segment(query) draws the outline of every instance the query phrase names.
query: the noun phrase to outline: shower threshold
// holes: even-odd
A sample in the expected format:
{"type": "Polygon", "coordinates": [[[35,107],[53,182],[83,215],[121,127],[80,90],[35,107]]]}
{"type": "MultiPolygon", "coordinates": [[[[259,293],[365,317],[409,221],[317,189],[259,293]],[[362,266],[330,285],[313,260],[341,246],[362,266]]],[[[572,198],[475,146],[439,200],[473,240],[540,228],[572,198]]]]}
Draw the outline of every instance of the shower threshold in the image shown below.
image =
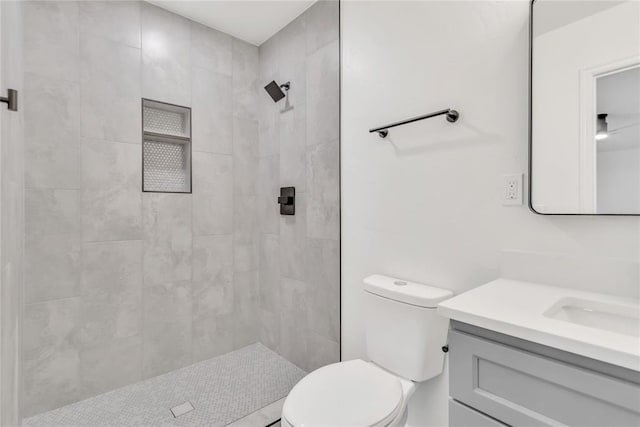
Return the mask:
{"type": "Polygon", "coordinates": [[[261,344],[256,343],[232,352],[180,369],[25,419],[22,425],[31,427],[76,426],[127,426],[226,426],[285,397],[294,385],[305,375],[304,371],[261,344]],[[194,409],[176,417],[170,409],[189,401],[194,409]]]}

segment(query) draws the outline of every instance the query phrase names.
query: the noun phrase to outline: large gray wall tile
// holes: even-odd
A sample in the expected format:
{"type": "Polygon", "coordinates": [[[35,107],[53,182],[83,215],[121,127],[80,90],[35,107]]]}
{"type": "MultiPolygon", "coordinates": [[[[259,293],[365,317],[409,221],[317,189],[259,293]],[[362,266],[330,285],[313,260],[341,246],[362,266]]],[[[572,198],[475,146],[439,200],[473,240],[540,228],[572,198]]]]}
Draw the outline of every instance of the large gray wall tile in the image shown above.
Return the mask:
{"type": "Polygon", "coordinates": [[[304,282],[283,277],[281,280],[281,307],[279,311],[280,321],[280,333],[279,350],[283,356],[301,368],[305,369],[306,361],[308,357],[308,348],[307,344],[309,327],[307,313],[310,305],[312,304],[309,286],[304,282]]]}
{"type": "Polygon", "coordinates": [[[81,328],[78,339],[82,348],[104,347],[115,340],[141,335],[142,289],[142,241],[120,241],[116,242],[84,243],[83,247],[82,276],[83,306],[81,310],[81,328]]]}
{"type": "Polygon", "coordinates": [[[284,357],[302,369],[306,370],[308,355],[308,333],[307,329],[296,325],[292,325],[290,318],[281,316],[280,321],[280,330],[278,352],[284,357]]]}
{"type": "Polygon", "coordinates": [[[238,118],[234,118],[233,123],[233,163],[234,169],[233,173],[234,179],[233,186],[235,195],[255,195],[257,191],[258,145],[258,122],[254,120],[238,118]]]}
{"type": "Polygon", "coordinates": [[[141,143],[141,128],[140,49],[89,34],[81,36],[81,119],[83,136],[121,142],[141,143]]]}
{"type": "Polygon", "coordinates": [[[26,189],[25,194],[25,227],[27,237],[38,237],[43,235],[58,234],[77,234],[80,230],[79,190],[53,189],[26,189]]]}
{"type": "Polygon", "coordinates": [[[258,48],[250,44],[234,38],[232,45],[233,58],[232,67],[233,101],[233,109],[234,117],[258,120],[257,97],[257,87],[259,56],[258,48]]]}
{"type": "Polygon", "coordinates": [[[255,270],[241,272],[237,271],[234,274],[234,323],[233,328],[234,346],[237,348],[260,341],[259,330],[260,319],[258,310],[259,302],[259,292],[258,271],[255,270]]]}
{"type": "Polygon", "coordinates": [[[24,96],[25,124],[24,135],[26,140],[54,140],[70,144],[77,142],[80,130],[80,87],[78,82],[47,77],[32,73],[25,73],[25,91],[24,96]]]}
{"type": "Polygon", "coordinates": [[[116,42],[122,43],[136,48],[140,48],[140,7],[141,3],[137,1],[97,1],[83,1],[79,2],[79,16],[80,30],[82,35],[92,35],[104,37],[116,42]]]}
{"type": "Polygon", "coordinates": [[[30,1],[24,3],[24,67],[24,71],[58,79],[77,81],[79,77],[80,61],[78,36],[79,26],[78,22],[79,18],[78,3],[71,1],[30,1]]]}
{"type": "Polygon", "coordinates": [[[258,169],[258,214],[260,231],[266,233],[277,234],[279,231],[279,206],[277,203],[277,198],[280,194],[279,185],[279,155],[259,158],[258,169]]]}
{"type": "Polygon", "coordinates": [[[38,189],[26,189],[25,197],[25,300],[30,303],[80,295],[80,261],[79,190],[38,189]]]}
{"type": "Polygon", "coordinates": [[[23,339],[23,376],[24,398],[24,415],[28,416],[62,406],[78,399],[81,394],[79,372],[79,354],[75,340],[81,302],[79,298],[69,298],[27,305],[24,310],[23,339]]]}
{"type": "Polygon", "coordinates": [[[193,152],[193,159],[193,231],[194,235],[231,234],[233,230],[233,201],[232,184],[233,180],[232,161],[232,156],[200,152],[193,152]]]}
{"type": "Polygon", "coordinates": [[[145,2],[141,6],[142,75],[142,93],[144,97],[160,101],[186,106],[191,106],[191,21],[145,2]]]}
{"type": "Polygon", "coordinates": [[[34,74],[26,74],[25,79],[24,98],[25,120],[24,133],[25,155],[25,186],[34,188],[80,188],[80,85],[75,82],[44,77],[34,74]]]}
{"type": "Polygon", "coordinates": [[[259,272],[260,286],[260,307],[277,313],[279,311],[277,308],[280,301],[280,264],[279,255],[280,249],[279,236],[271,234],[262,234],[260,244],[259,272]]]}
{"type": "Polygon", "coordinates": [[[231,313],[233,309],[233,240],[232,235],[215,235],[213,236],[195,236],[193,243],[193,312],[194,318],[231,313]]]}
{"type": "Polygon", "coordinates": [[[323,366],[340,361],[340,346],[338,341],[331,340],[311,332],[307,337],[307,357],[303,366],[300,367],[308,372],[310,372],[323,366]]]}
{"type": "Polygon", "coordinates": [[[304,13],[295,19],[280,30],[277,36],[278,47],[277,51],[278,59],[278,64],[280,75],[285,81],[289,79],[288,74],[295,70],[296,67],[305,63],[306,59],[306,38],[307,24],[309,13],[304,13]]]}
{"type": "Polygon", "coordinates": [[[80,351],[79,358],[79,372],[81,380],[81,392],[83,399],[113,390],[138,381],[142,380],[142,339],[138,335],[133,337],[118,339],[105,344],[80,351]]]}
{"type": "Polygon", "coordinates": [[[81,248],[79,235],[75,233],[67,233],[65,234],[51,234],[28,237],[25,242],[25,297],[26,303],[31,303],[62,298],[77,296],[81,295],[80,278],[80,270],[81,248]]]}
{"type": "Polygon", "coordinates": [[[274,312],[261,308],[260,310],[259,308],[260,316],[259,334],[261,343],[276,352],[279,352],[280,338],[280,320],[278,312],[274,312]]]}
{"type": "Polygon", "coordinates": [[[231,76],[214,72],[205,68],[193,67],[192,72],[193,95],[192,124],[192,130],[193,150],[210,152],[222,154],[232,154],[233,148],[232,91],[231,76]]]}
{"type": "Polygon", "coordinates": [[[309,329],[318,335],[338,343],[340,337],[340,242],[336,240],[309,239],[306,256],[308,257],[308,270],[307,281],[310,286],[310,300],[312,301],[307,310],[309,329]]]}
{"type": "Polygon", "coordinates": [[[307,16],[307,27],[306,38],[307,52],[310,54],[322,47],[338,39],[339,35],[339,1],[335,0],[319,0],[304,14],[307,16]]]}
{"type": "Polygon", "coordinates": [[[169,282],[160,284],[144,286],[143,339],[144,352],[143,357],[143,375],[145,379],[186,366],[192,363],[192,350],[191,283],[187,281],[180,282],[169,282]]]}
{"type": "Polygon", "coordinates": [[[295,186],[297,191],[305,191],[306,185],[306,164],[305,160],[306,154],[306,112],[307,108],[305,63],[303,62],[293,68],[289,78],[292,86],[284,107],[280,114],[279,127],[280,149],[280,186],[295,186]]]}
{"type": "Polygon", "coordinates": [[[258,234],[256,210],[257,206],[257,200],[256,196],[234,196],[234,231],[233,235],[234,241],[233,251],[234,261],[234,270],[240,272],[256,270],[258,266],[258,234]]]}
{"type": "Polygon", "coordinates": [[[187,280],[191,280],[192,268],[192,216],[190,200],[191,196],[184,194],[165,194],[145,193],[143,197],[144,238],[143,257],[143,276],[145,284],[156,284],[187,280]]]}
{"type": "Polygon", "coordinates": [[[261,79],[269,77],[278,78],[278,73],[280,68],[279,59],[280,44],[279,39],[279,32],[274,35],[259,46],[259,67],[258,71],[261,79]]]}
{"type": "Polygon", "coordinates": [[[204,360],[232,351],[234,348],[233,325],[235,322],[232,315],[206,315],[208,316],[194,318],[193,323],[193,356],[195,362],[204,360]]]}
{"type": "Polygon", "coordinates": [[[312,238],[331,239],[338,240],[340,231],[340,204],[339,169],[339,145],[338,140],[309,147],[307,159],[307,235],[312,238]]]}
{"type": "Polygon", "coordinates": [[[230,76],[232,75],[232,37],[229,35],[195,22],[191,22],[191,50],[192,66],[197,67],[204,68],[210,71],[230,76]]]}
{"type": "Polygon", "coordinates": [[[217,286],[230,286],[233,271],[232,240],[232,235],[213,235],[209,236],[195,236],[193,240],[193,281],[207,281],[217,286]]]}
{"type": "MultiPolygon", "coordinates": [[[[260,120],[259,125],[259,155],[262,157],[277,155],[279,152],[280,112],[283,107],[280,105],[283,101],[277,104],[273,102],[272,98],[264,91],[263,87],[273,79],[269,77],[261,80],[260,89],[257,97],[259,102],[257,102],[260,120]]],[[[280,80],[276,80],[277,84],[281,84],[280,80]]]]}
{"type": "Polygon", "coordinates": [[[332,141],[337,141],[339,137],[339,44],[337,40],[312,53],[308,58],[306,79],[307,87],[307,134],[306,143],[310,145],[332,141]]]}
{"type": "Polygon", "coordinates": [[[140,181],[141,183],[141,154],[140,145],[100,141],[84,139],[82,145],[82,178],[83,182],[82,199],[82,224],[84,241],[127,240],[136,240],[141,238],[142,230],[140,181]]]}

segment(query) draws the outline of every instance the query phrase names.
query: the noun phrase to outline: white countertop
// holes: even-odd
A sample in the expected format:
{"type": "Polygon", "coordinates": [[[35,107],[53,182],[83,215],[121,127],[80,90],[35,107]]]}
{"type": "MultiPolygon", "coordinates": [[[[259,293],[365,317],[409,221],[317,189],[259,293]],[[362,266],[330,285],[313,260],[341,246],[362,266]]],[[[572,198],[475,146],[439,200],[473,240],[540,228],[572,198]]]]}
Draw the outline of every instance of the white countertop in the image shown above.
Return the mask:
{"type": "Polygon", "coordinates": [[[638,300],[533,283],[504,279],[498,279],[442,302],[438,306],[439,313],[448,318],[548,346],[627,368],[640,372],[640,337],[622,334],[551,318],[542,314],[548,310],[561,298],[577,298],[605,303],[618,304],[640,309],[638,300]]]}

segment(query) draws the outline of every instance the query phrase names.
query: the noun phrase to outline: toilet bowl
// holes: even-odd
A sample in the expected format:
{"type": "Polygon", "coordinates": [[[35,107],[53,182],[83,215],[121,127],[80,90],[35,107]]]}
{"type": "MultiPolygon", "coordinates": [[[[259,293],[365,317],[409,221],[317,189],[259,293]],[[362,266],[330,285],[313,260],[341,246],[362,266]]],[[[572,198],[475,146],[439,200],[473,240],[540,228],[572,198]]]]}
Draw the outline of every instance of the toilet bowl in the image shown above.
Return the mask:
{"type": "Polygon", "coordinates": [[[281,425],[289,427],[314,426],[318,427],[361,426],[374,427],[401,426],[405,424],[407,413],[407,403],[415,388],[415,384],[411,381],[397,376],[372,363],[360,359],[328,365],[315,371],[303,378],[291,391],[285,401],[282,412],[281,425]]]}
{"type": "Polygon", "coordinates": [[[281,424],[287,427],[388,427],[405,426],[408,414],[408,402],[417,384],[441,374],[444,363],[444,355],[441,349],[446,343],[448,320],[438,315],[436,309],[438,303],[454,295],[448,290],[374,274],[364,280],[364,293],[366,313],[365,324],[368,362],[360,359],[331,364],[312,372],[295,385],[285,400],[282,411],[281,424]]]}

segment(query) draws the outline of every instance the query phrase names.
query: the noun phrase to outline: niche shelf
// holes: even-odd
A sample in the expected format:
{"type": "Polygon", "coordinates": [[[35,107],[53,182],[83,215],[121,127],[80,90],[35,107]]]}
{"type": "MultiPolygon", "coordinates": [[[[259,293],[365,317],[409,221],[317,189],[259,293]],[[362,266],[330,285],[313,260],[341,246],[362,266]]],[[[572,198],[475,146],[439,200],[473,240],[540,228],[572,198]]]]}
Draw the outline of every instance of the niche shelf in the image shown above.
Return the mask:
{"type": "Polygon", "coordinates": [[[191,193],[191,108],[146,99],[142,99],[142,117],[143,139],[142,143],[143,175],[142,192],[187,193],[191,193]]]}

